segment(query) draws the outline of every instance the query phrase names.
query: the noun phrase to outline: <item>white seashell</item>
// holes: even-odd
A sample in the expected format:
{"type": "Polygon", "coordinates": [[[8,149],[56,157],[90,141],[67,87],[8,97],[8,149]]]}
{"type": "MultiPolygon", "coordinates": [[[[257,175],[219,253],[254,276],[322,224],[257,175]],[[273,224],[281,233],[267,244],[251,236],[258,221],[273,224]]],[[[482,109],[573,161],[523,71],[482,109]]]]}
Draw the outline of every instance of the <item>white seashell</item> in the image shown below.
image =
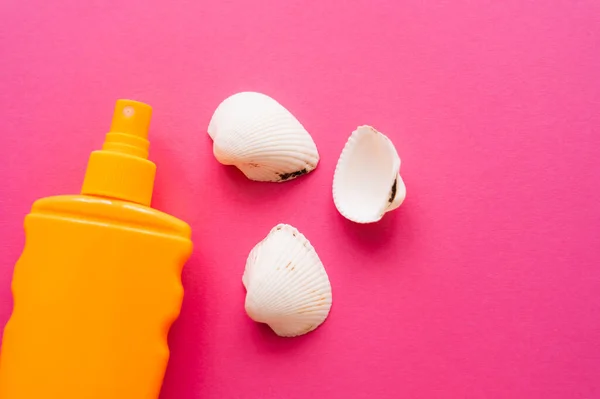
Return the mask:
{"type": "Polygon", "coordinates": [[[278,336],[289,337],[302,335],[315,329],[324,322],[328,315],[332,304],[332,295],[331,286],[325,269],[316,252],[308,240],[294,227],[284,224],[279,224],[250,252],[242,279],[247,291],[245,306],[247,314],[255,321],[268,324],[278,336]]]}
{"type": "Polygon", "coordinates": [[[226,165],[236,165],[250,180],[278,182],[286,181],[307,173],[315,169],[319,161],[319,155],[313,139],[298,120],[285,108],[274,99],[264,94],[253,92],[241,92],[233,95],[224,100],[217,108],[212,117],[208,127],[208,133],[214,141],[213,152],[219,162],[226,165]]]}
{"type": "Polygon", "coordinates": [[[399,173],[401,162],[399,155],[390,139],[370,126],[360,126],[352,133],[345,146],[338,161],[334,175],[333,184],[333,197],[336,208],[345,218],[358,223],[370,223],[379,221],[385,213],[398,208],[404,200],[406,195],[406,188],[399,173]]]}

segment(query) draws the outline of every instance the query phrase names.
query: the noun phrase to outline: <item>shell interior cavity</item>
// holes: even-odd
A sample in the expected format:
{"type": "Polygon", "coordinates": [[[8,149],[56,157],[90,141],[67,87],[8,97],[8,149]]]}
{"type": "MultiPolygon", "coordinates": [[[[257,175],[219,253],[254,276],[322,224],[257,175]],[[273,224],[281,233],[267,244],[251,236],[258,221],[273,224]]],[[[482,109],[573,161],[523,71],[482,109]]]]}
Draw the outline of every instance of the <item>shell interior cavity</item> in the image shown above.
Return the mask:
{"type": "Polygon", "coordinates": [[[390,139],[370,126],[360,126],[352,133],[345,146],[338,161],[334,175],[333,184],[333,197],[336,208],[345,218],[358,223],[370,223],[379,221],[385,213],[399,207],[405,199],[406,189],[403,181],[399,173],[401,162],[399,155],[390,139]]]}
{"type": "Polygon", "coordinates": [[[332,304],[332,292],[330,282],[324,267],[315,250],[305,236],[292,226],[284,224],[278,224],[270,232],[249,254],[242,280],[247,291],[245,303],[245,309],[250,318],[257,322],[268,324],[277,335],[287,337],[302,335],[315,329],[324,322],[328,315],[332,304]]]}
{"type": "Polygon", "coordinates": [[[234,165],[244,173],[249,179],[257,181],[282,182],[290,180],[314,170],[319,162],[319,154],[312,138],[303,126],[288,110],[275,100],[267,95],[255,92],[241,92],[228,97],[218,106],[212,117],[208,127],[208,133],[213,140],[213,153],[219,162],[226,165],[234,165]]]}

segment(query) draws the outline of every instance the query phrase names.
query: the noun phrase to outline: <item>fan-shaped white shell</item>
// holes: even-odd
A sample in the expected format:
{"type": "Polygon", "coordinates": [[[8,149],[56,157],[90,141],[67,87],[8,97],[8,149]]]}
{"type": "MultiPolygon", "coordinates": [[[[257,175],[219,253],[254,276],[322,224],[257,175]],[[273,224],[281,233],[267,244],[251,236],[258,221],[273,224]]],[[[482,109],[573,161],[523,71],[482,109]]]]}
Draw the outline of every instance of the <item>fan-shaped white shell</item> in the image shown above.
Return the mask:
{"type": "Polygon", "coordinates": [[[354,131],[348,140],[337,163],[333,181],[333,197],[336,208],[345,218],[358,223],[370,223],[379,221],[385,213],[399,207],[405,199],[406,189],[403,181],[399,174],[401,161],[395,148],[390,139],[370,126],[361,126],[354,131]]]}
{"type": "Polygon", "coordinates": [[[214,141],[213,152],[219,162],[226,165],[236,165],[250,180],[279,182],[286,181],[307,173],[315,169],[319,161],[319,155],[313,139],[298,120],[285,108],[274,99],[264,94],[253,92],[241,92],[233,95],[224,100],[215,111],[208,127],[208,133],[214,141]]]}
{"type": "Polygon", "coordinates": [[[242,280],[247,292],[245,303],[246,313],[255,321],[268,324],[277,335],[287,337],[302,335],[315,329],[324,322],[328,315],[332,304],[332,295],[331,286],[325,268],[311,244],[297,229],[289,225],[279,224],[272,229],[265,239],[256,245],[249,255],[242,280]]]}

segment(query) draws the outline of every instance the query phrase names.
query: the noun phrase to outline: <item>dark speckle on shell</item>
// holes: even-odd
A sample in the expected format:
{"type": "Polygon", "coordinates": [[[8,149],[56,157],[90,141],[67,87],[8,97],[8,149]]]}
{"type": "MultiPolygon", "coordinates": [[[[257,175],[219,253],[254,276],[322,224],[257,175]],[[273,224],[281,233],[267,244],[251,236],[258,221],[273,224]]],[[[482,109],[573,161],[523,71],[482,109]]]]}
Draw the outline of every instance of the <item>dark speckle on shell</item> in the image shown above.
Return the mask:
{"type": "Polygon", "coordinates": [[[305,168],[302,169],[294,172],[286,173],[279,173],[278,176],[280,177],[280,181],[285,181],[308,173],[308,170],[305,168]]]}
{"type": "Polygon", "coordinates": [[[390,196],[388,202],[391,203],[392,203],[395,197],[397,190],[397,179],[396,177],[392,186],[390,196]]]}

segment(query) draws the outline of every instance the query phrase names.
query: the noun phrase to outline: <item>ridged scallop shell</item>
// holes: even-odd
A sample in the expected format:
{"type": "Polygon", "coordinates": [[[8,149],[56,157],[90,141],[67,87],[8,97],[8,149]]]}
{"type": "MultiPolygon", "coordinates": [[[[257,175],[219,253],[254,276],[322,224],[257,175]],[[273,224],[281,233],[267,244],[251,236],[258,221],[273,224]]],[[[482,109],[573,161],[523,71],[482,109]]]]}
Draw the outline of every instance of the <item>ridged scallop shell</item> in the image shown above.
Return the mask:
{"type": "Polygon", "coordinates": [[[399,173],[401,161],[396,149],[390,139],[370,126],[360,126],[352,133],[345,146],[338,161],[334,175],[333,184],[333,197],[336,208],[345,218],[358,223],[370,223],[379,221],[385,213],[398,208],[404,200],[406,195],[406,188],[399,173]]]}
{"type": "Polygon", "coordinates": [[[219,162],[226,165],[236,165],[249,179],[257,181],[281,182],[290,180],[314,170],[319,162],[319,154],[312,138],[300,122],[284,107],[272,98],[264,94],[253,92],[242,92],[233,95],[224,100],[215,111],[208,126],[208,133],[214,141],[213,152],[219,162]]]}
{"type": "Polygon", "coordinates": [[[315,329],[324,322],[328,315],[332,304],[332,294],[330,282],[324,267],[315,250],[308,240],[295,228],[286,224],[279,224],[273,228],[267,236],[253,248],[248,257],[242,280],[247,291],[245,303],[246,313],[255,321],[268,324],[277,335],[287,337],[302,335],[315,329]]]}

